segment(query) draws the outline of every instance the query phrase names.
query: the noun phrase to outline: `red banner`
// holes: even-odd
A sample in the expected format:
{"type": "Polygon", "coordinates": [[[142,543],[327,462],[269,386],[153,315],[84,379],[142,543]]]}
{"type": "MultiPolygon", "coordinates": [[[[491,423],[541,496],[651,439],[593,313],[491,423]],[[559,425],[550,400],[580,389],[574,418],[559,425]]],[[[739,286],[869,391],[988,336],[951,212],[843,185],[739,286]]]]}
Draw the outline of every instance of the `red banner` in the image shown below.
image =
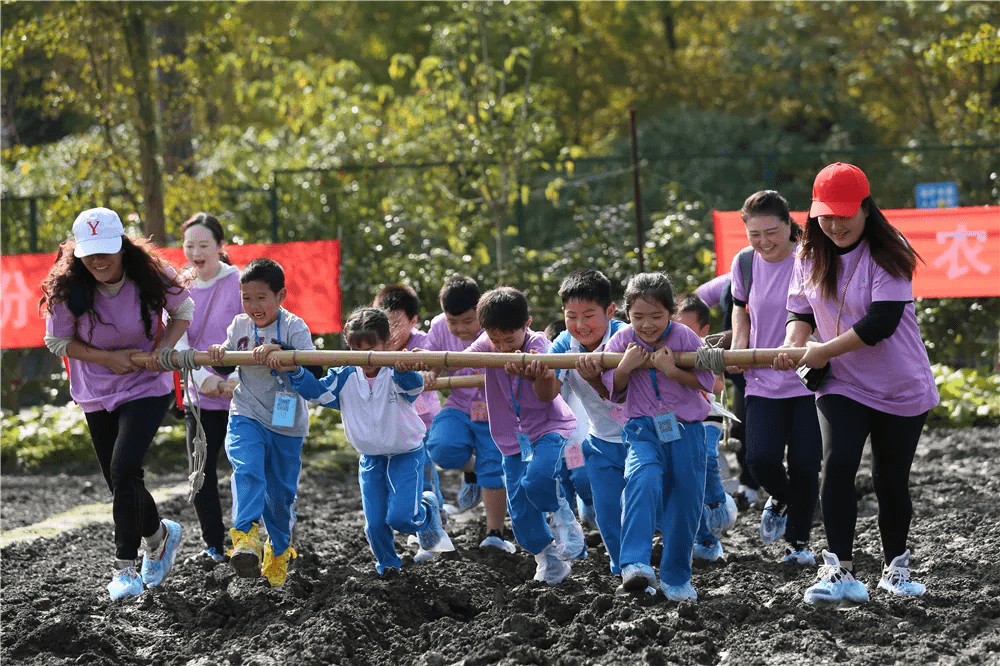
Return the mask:
{"type": "MultiPolygon", "coordinates": [[[[925,298],[979,297],[1000,296],[1000,208],[994,206],[929,209],[908,209],[882,210],[889,222],[901,231],[925,262],[918,263],[913,283],[914,297],[925,298]]],[[[717,275],[728,273],[734,256],[748,244],[744,225],[738,211],[713,212],[717,275]]],[[[806,212],[793,212],[792,218],[803,225],[808,217],[806,212]]]]}
{"type": "MultiPolygon", "coordinates": [[[[333,333],[342,331],[339,277],[339,241],[313,241],[275,244],[229,245],[225,249],[236,266],[244,266],[254,258],[268,257],[278,262],[285,269],[288,294],[284,307],[304,320],[313,333],[333,333]]],[[[39,315],[38,302],[41,296],[40,286],[53,264],[55,253],[47,254],[11,255],[0,257],[0,278],[2,282],[0,306],[0,348],[23,348],[43,346],[44,318],[39,315]]],[[[177,268],[186,264],[181,248],[160,248],[161,256],[177,268]]]]}

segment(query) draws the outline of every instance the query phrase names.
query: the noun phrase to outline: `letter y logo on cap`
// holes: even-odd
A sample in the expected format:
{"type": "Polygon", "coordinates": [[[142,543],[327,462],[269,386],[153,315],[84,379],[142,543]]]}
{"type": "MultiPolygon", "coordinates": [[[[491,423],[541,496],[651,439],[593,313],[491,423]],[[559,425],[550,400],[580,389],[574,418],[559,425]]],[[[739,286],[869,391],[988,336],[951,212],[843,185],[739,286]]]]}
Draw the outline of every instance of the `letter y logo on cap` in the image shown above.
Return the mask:
{"type": "Polygon", "coordinates": [[[96,217],[86,220],[87,225],[90,227],[93,236],[97,236],[97,229],[100,223],[100,219],[96,217]]]}

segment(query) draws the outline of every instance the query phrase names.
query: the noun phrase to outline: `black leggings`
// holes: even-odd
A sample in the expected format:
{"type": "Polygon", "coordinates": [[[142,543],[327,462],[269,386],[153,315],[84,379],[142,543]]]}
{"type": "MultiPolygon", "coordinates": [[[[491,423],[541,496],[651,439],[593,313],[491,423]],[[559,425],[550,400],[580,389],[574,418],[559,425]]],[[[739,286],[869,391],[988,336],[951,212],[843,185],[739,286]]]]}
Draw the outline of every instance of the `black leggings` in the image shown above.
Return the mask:
{"type": "Polygon", "coordinates": [[[732,374],[725,373],[725,376],[733,382],[733,396],[730,408],[739,421],[731,422],[729,436],[738,440],[739,444],[735,453],[740,470],[739,477],[739,484],[755,490],[759,489],[758,481],[754,478],[746,459],[745,425],[745,378],[742,373],[732,374]]]}
{"type": "MultiPolygon", "coordinates": [[[[194,504],[201,528],[204,541],[208,547],[213,547],[220,553],[224,552],[225,529],[223,523],[218,484],[217,466],[221,449],[223,448],[227,430],[229,414],[228,410],[201,410],[200,419],[206,435],[206,456],[204,468],[204,483],[194,498],[194,504]]],[[[196,432],[196,424],[192,413],[186,412],[186,439],[189,456],[193,451],[193,442],[196,432]]]]}
{"type": "Polygon", "coordinates": [[[116,560],[133,560],[137,558],[140,538],[152,536],[160,527],[160,518],[155,502],[144,484],[143,459],[148,450],[173,398],[173,393],[168,395],[140,398],[127,402],[110,412],[102,410],[85,414],[96,454],[106,481],[113,496],[113,515],[115,530],[116,560]]]}
{"type": "Polygon", "coordinates": [[[747,461],[754,476],[763,488],[777,501],[787,505],[787,521],[785,540],[791,543],[804,544],[808,542],[819,491],[819,477],[823,453],[822,441],[814,394],[797,397],[774,399],[751,395],[746,397],[746,439],[747,461]],[[787,473],[785,465],[787,447],[787,473]]]}
{"type": "Polygon", "coordinates": [[[878,519],[884,559],[887,564],[905,551],[912,510],[908,487],[911,464],[928,413],[907,417],[881,412],[841,395],[829,394],[816,399],[824,446],[824,461],[822,487],[822,504],[829,549],[842,560],[853,560],[853,548],[857,518],[857,501],[855,495],[855,477],[859,468],[866,439],[871,437],[873,483],[879,507],[878,519]]]}

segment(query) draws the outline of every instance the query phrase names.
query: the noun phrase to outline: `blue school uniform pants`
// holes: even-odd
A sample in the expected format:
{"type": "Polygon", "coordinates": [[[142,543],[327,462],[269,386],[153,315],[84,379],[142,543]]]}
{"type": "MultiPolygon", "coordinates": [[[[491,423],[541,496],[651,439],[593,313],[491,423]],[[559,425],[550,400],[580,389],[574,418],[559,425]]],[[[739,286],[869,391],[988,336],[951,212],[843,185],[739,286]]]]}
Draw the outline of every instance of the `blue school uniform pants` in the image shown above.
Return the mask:
{"type": "Polygon", "coordinates": [[[231,480],[233,503],[232,508],[233,524],[236,529],[245,532],[251,530],[251,524],[263,519],[275,554],[284,553],[289,546],[296,518],[297,489],[301,467],[301,451],[304,438],[275,433],[256,420],[234,414],[230,419],[225,442],[225,448],[233,469],[231,480]]]}
{"type": "Polygon", "coordinates": [[[423,469],[425,461],[425,448],[421,446],[409,452],[390,455],[361,455],[359,463],[359,481],[365,518],[365,534],[376,560],[376,569],[380,575],[388,568],[401,568],[401,561],[394,546],[394,531],[406,534],[415,534],[429,524],[430,517],[427,507],[421,500],[423,489],[423,469]]]}
{"type": "Polygon", "coordinates": [[[594,509],[598,525],[610,562],[610,570],[615,575],[620,575],[621,571],[620,561],[622,506],[622,497],[625,486],[625,464],[627,448],[624,443],[609,442],[590,435],[584,441],[582,445],[586,468],[590,479],[594,509]]]}
{"type": "Polygon", "coordinates": [[[503,456],[502,461],[507,493],[507,507],[516,541],[526,550],[534,555],[540,554],[553,538],[545,514],[559,510],[560,484],[557,476],[567,438],[557,433],[549,433],[532,442],[533,458],[527,462],[523,461],[520,453],[503,456]]]}
{"type": "MultiPolygon", "coordinates": [[[[724,503],[726,499],[726,493],[721,478],[721,473],[718,460],[718,446],[722,432],[722,424],[709,422],[704,425],[706,434],[705,441],[706,463],[705,505],[712,505],[724,503]]],[[[703,510],[696,538],[699,543],[713,543],[719,540],[708,529],[707,521],[703,510]]]]}
{"type": "Polygon", "coordinates": [[[678,423],[680,438],[672,442],[661,442],[657,436],[653,417],[642,416],[629,419],[623,430],[623,439],[628,447],[625,469],[625,487],[623,497],[622,536],[620,564],[623,568],[630,564],[650,565],[654,529],[658,522],[662,524],[663,551],[660,564],[660,580],[668,585],[682,585],[690,581],[692,569],[692,549],[703,509],[705,489],[705,430],[701,423],[678,423]]]}
{"type": "Polygon", "coordinates": [[[504,487],[504,473],[501,460],[502,456],[490,434],[488,422],[473,422],[469,415],[457,408],[446,408],[436,415],[427,434],[427,452],[432,461],[438,466],[447,470],[461,469],[475,453],[476,482],[484,488],[496,489],[504,487]]]}

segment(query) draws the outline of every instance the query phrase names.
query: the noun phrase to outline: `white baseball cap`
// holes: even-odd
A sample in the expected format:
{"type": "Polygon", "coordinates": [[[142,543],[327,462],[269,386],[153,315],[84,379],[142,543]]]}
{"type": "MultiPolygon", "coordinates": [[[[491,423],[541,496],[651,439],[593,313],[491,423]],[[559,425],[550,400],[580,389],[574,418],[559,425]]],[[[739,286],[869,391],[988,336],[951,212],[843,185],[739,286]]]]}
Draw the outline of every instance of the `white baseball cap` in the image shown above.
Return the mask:
{"type": "Polygon", "coordinates": [[[73,224],[73,232],[76,243],[74,256],[83,257],[95,254],[115,254],[121,249],[124,229],[120,219],[116,212],[107,208],[100,207],[86,210],[80,213],[73,224]]]}

